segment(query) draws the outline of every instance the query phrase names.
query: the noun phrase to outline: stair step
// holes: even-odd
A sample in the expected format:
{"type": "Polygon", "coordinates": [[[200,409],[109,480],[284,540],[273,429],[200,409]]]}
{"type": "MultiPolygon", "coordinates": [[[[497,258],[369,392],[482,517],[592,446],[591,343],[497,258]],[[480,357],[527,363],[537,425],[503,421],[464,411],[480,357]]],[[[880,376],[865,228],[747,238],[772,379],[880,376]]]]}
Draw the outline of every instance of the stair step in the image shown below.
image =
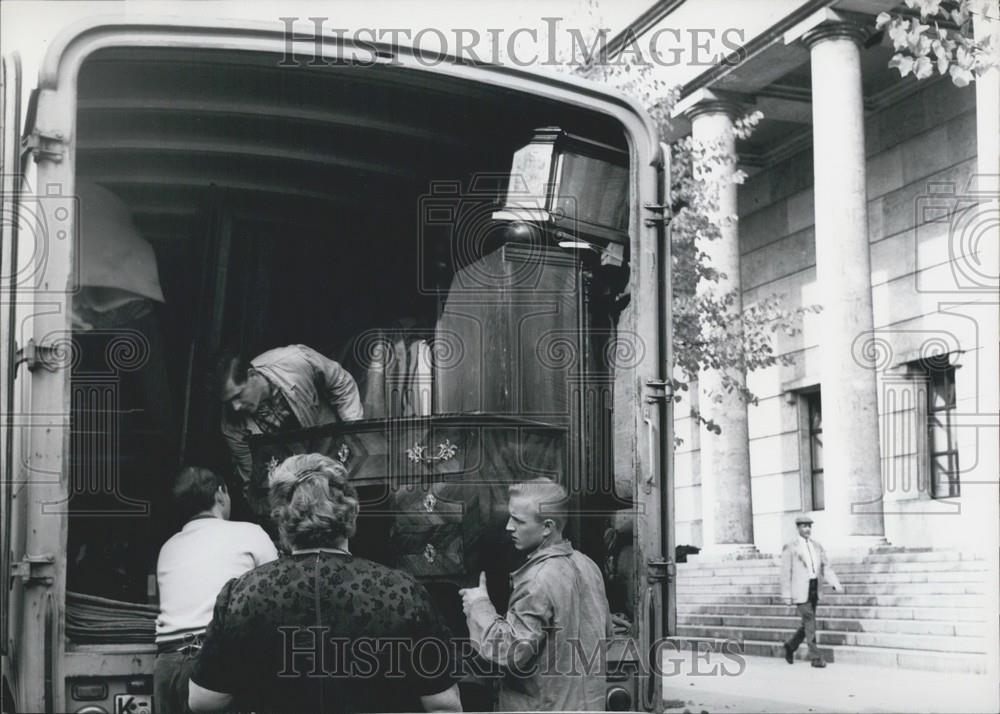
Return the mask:
{"type": "MultiPolygon", "coordinates": [[[[959,571],[985,573],[988,565],[983,560],[962,560],[960,561],[891,561],[834,563],[834,567],[838,574],[842,576],[848,573],[918,572],[925,573],[959,571]]],[[[679,577],[701,577],[728,576],[752,574],[766,574],[770,570],[777,570],[780,566],[780,560],[774,559],[751,567],[735,565],[731,563],[718,563],[710,567],[693,567],[689,564],[683,563],[677,565],[679,577]]]]}
{"type": "Polygon", "coordinates": [[[832,555],[831,560],[835,567],[837,563],[870,562],[948,562],[963,561],[984,562],[983,557],[975,553],[965,553],[953,550],[911,549],[900,552],[889,549],[885,549],[870,553],[860,558],[850,556],[832,555]]]}
{"type": "MultiPolygon", "coordinates": [[[[979,582],[911,582],[889,583],[844,583],[845,594],[935,594],[940,595],[963,594],[984,594],[986,590],[985,583],[979,582]]],[[[678,578],[677,585],[677,592],[690,595],[704,593],[741,593],[780,594],[780,584],[776,581],[751,584],[743,583],[721,583],[713,584],[708,581],[701,583],[692,583],[678,578]]],[[[828,588],[824,586],[820,595],[821,600],[828,597],[828,588]]]]}
{"type": "MultiPolygon", "coordinates": [[[[838,606],[915,606],[926,607],[941,606],[942,596],[931,594],[908,594],[904,595],[884,594],[823,594],[820,601],[821,605],[838,606]]],[[[678,593],[678,603],[766,605],[784,605],[783,601],[779,594],[761,593],[678,593]]],[[[948,604],[971,608],[984,606],[984,598],[980,595],[965,594],[961,595],[953,594],[947,598],[948,604]]]]}
{"type": "Polygon", "coordinates": [[[834,563],[834,567],[838,574],[855,573],[910,572],[932,573],[953,572],[957,571],[983,573],[987,572],[987,563],[982,560],[963,560],[959,561],[890,561],[834,563]]]}
{"type": "MultiPolygon", "coordinates": [[[[816,624],[820,630],[843,632],[891,633],[921,635],[976,637],[982,636],[985,629],[983,623],[959,623],[947,621],[924,621],[909,619],[880,619],[862,620],[851,618],[819,617],[816,624]]],[[[801,620],[796,616],[720,615],[678,613],[678,625],[700,627],[719,626],[733,628],[766,628],[786,630],[796,630],[801,620]]]]}
{"type": "MultiPolygon", "coordinates": [[[[833,606],[823,603],[820,607],[820,615],[835,618],[875,619],[947,621],[984,623],[984,614],[982,609],[974,607],[947,607],[857,606],[833,606]]],[[[682,602],[677,605],[678,616],[689,614],[777,617],[784,616],[794,616],[794,608],[786,605],[700,604],[682,602]]]]}
{"type": "MultiPolygon", "coordinates": [[[[984,637],[937,636],[879,632],[847,632],[822,630],[817,630],[817,643],[821,645],[842,645],[862,647],[883,647],[905,650],[918,650],[932,652],[957,652],[975,654],[985,653],[986,642],[984,637]]],[[[755,627],[734,627],[677,625],[677,636],[686,637],[783,642],[793,634],[795,627],[783,630],[755,627]]]]}
{"type": "MultiPolygon", "coordinates": [[[[945,652],[928,652],[885,647],[821,646],[819,651],[828,662],[858,664],[949,672],[985,673],[987,664],[985,655],[945,652]]],[[[745,640],[739,643],[717,638],[670,637],[676,646],[688,649],[710,650],[720,652],[725,645],[727,653],[738,651],[747,655],[783,657],[783,648],[781,643],[767,641],[745,640]]],[[[807,660],[807,648],[803,646],[797,650],[796,659],[807,660]]]]}
{"type": "MultiPolygon", "coordinates": [[[[845,584],[936,583],[981,583],[985,578],[985,571],[967,571],[943,572],[936,571],[922,572],[888,572],[866,573],[857,572],[837,573],[841,582],[845,584]]],[[[713,586],[751,584],[780,584],[780,571],[776,568],[771,572],[755,574],[725,575],[680,574],[677,579],[679,585],[707,584],[713,586]]]]}
{"type": "MultiPolygon", "coordinates": [[[[933,563],[937,564],[961,562],[977,563],[985,567],[985,561],[981,555],[950,550],[914,549],[897,550],[889,548],[869,553],[862,553],[847,555],[837,554],[831,555],[830,559],[835,569],[839,566],[852,566],[858,564],[870,564],[933,563]]],[[[780,555],[768,555],[759,558],[740,560],[723,560],[709,556],[692,555],[687,562],[678,564],[678,570],[696,570],[724,568],[737,568],[743,571],[771,567],[780,562],[780,555]]]]}
{"type": "Polygon", "coordinates": [[[780,563],[780,557],[769,556],[761,559],[737,561],[728,561],[710,560],[704,561],[690,560],[684,563],[677,563],[678,572],[709,571],[732,571],[745,572],[757,570],[765,570],[769,568],[777,567],[780,563]]]}

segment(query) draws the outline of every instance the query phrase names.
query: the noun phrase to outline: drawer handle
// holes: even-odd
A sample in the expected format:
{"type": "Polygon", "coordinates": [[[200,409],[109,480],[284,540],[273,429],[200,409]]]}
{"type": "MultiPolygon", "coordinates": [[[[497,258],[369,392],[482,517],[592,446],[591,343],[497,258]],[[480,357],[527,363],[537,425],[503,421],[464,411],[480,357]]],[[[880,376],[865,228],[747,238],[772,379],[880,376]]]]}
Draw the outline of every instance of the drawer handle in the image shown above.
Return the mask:
{"type": "MultiPolygon", "coordinates": [[[[352,455],[350,448],[346,444],[342,443],[338,449],[336,454],[336,458],[342,465],[346,466],[352,455]]],[[[268,462],[266,468],[269,481],[274,471],[281,463],[276,457],[272,457],[268,462]]]]}
{"type": "Polygon", "coordinates": [[[437,554],[437,550],[432,544],[428,543],[424,550],[424,556],[425,560],[429,563],[433,563],[435,561],[437,554]]]}
{"type": "Polygon", "coordinates": [[[419,463],[430,464],[447,461],[455,457],[458,450],[456,445],[451,444],[450,440],[446,439],[437,446],[437,452],[433,454],[428,453],[428,447],[418,443],[406,450],[406,455],[410,462],[419,463]]]}
{"type": "Polygon", "coordinates": [[[433,493],[428,493],[423,500],[423,504],[425,511],[429,513],[434,511],[437,500],[433,493]]]}

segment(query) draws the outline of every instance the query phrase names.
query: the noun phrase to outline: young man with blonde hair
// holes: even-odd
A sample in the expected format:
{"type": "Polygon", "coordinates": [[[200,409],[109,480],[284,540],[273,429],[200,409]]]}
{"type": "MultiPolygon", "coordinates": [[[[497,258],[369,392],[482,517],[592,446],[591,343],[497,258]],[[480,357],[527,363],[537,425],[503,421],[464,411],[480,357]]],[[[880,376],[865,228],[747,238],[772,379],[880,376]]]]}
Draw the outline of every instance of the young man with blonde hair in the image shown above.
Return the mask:
{"type": "Polygon", "coordinates": [[[505,616],[499,615],[488,597],[484,573],[478,586],[460,591],[473,646],[481,656],[506,668],[501,684],[499,707],[501,711],[603,711],[606,685],[604,671],[587,671],[605,659],[600,653],[611,633],[611,622],[602,574],[593,560],[578,551],[563,537],[568,501],[566,489],[549,479],[537,479],[509,487],[509,517],[506,528],[516,549],[527,554],[527,562],[512,573],[513,588],[505,616]]]}

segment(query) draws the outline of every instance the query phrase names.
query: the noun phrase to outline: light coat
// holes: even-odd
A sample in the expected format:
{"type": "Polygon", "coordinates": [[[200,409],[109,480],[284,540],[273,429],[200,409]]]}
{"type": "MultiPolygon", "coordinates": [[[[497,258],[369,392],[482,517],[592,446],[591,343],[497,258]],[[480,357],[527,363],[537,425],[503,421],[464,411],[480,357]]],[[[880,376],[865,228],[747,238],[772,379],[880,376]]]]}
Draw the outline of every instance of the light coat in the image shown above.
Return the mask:
{"type": "MultiPolygon", "coordinates": [[[[783,547],[781,565],[781,593],[784,601],[791,600],[795,604],[807,602],[808,598],[810,575],[809,555],[803,537],[797,536],[783,547]]],[[[843,588],[832,566],[825,551],[818,541],[811,539],[816,561],[818,588],[827,582],[839,591],[843,588]]]]}

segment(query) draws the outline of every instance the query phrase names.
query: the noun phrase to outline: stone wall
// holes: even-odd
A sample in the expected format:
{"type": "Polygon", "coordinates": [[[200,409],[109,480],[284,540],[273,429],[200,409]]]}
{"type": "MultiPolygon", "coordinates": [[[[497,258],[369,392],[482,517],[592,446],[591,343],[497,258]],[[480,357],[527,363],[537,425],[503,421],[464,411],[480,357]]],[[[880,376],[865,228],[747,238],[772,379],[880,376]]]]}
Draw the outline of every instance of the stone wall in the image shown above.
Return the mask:
{"type": "MultiPolygon", "coordinates": [[[[951,210],[962,204],[975,168],[976,140],[975,91],[938,80],[866,119],[868,217],[871,248],[873,306],[880,371],[880,403],[884,486],[886,490],[886,538],[897,545],[957,545],[970,536],[960,526],[962,500],[978,496],[973,488],[963,488],[962,498],[946,502],[929,498],[927,491],[926,431],[916,403],[921,397],[901,365],[926,355],[933,345],[945,345],[957,367],[958,411],[974,411],[978,391],[995,387],[996,376],[976,375],[976,320],[996,318],[996,307],[981,309],[991,296],[975,289],[973,270],[967,270],[970,241],[960,235],[962,213],[951,210]]],[[[764,552],[775,552],[794,532],[791,515],[810,508],[803,496],[801,405],[796,391],[819,384],[818,342],[823,326],[823,314],[805,316],[799,336],[777,336],[778,352],[795,356],[794,364],[750,374],[748,384],[761,400],[748,411],[756,545],[764,552]]],[[[739,190],[741,264],[744,306],[778,293],[790,309],[824,302],[816,279],[811,150],[753,175],[739,190]]],[[[687,413],[696,389],[690,390],[677,410],[676,433],[684,441],[676,453],[676,543],[700,545],[702,512],[699,449],[702,442],[714,436],[698,429],[687,413]]],[[[976,452],[984,435],[970,428],[959,429],[959,456],[963,482],[976,480],[976,452]]],[[[816,535],[822,541],[824,511],[815,511],[816,535]]],[[[825,450],[850,447],[826,443],[825,450]]],[[[833,487],[828,473],[826,489],[833,487]]]]}

